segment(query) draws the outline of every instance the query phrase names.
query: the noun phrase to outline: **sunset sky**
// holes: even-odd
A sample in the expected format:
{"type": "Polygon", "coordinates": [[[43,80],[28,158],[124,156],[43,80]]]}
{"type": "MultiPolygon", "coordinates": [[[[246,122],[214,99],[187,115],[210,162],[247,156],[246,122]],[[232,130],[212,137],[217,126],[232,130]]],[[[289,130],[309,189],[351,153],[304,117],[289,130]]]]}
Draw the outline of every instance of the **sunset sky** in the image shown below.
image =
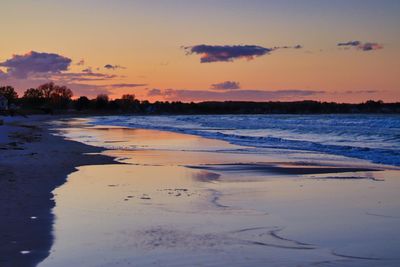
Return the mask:
{"type": "Polygon", "coordinates": [[[279,1],[234,0],[226,1],[183,1],[75,0],[63,1],[41,0],[2,0],[0,4],[1,27],[0,64],[0,85],[13,85],[21,96],[26,89],[51,80],[71,88],[75,96],[86,95],[92,97],[105,92],[113,98],[128,93],[134,93],[139,99],[196,101],[211,100],[318,100],[344,102],[359,102],[369,100],[400,101],[400,1],[339,0],[279,1]]]}

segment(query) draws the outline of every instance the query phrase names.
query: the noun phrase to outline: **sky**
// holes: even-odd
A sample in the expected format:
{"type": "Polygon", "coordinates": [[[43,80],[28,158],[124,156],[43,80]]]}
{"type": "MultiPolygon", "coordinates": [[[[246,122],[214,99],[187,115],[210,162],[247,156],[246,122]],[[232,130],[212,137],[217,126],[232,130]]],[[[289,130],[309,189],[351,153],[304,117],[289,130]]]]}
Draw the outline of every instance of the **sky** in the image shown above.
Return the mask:
{"type": "Polygon", "coordinates": [[[292,0],[266,1],[257,0],[203,1],[185,0],[133,1],[125,0],[75,0],[63,1],[41,0],[1,0],[0,5],[0,15],[2,19],[0,51],[0,85],[13,85],[21,97],[26,89],[51,81],[72,88],[75,97],[83,95],[94,97],[99,94],[107,94],[113,99],[125,94],[134,94],[140,100],[196,101],[218,100],[281,101],[310,100],[344,102],[362,102],[370,99],[388,102],[400,101],[400,0],[344,0],[292,0]]]}

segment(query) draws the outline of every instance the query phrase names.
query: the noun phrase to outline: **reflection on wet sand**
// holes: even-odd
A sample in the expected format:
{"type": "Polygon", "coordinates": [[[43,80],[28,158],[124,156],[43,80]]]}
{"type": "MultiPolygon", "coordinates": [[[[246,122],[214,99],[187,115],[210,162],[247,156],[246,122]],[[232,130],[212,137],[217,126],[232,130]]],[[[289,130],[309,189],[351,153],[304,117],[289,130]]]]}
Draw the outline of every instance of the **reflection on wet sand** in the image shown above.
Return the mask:
{"type": "Polygon", "coordinates": [[[57,219],[54,227],[55,241],[50,256],[39,266],[144,266],[148,265],[165,266],[338,266],[397,266],[400,262],[398,251],[400,246],[399,227],[400,206],[398,192],[400,188],[399,171],[359,161],[349,164],[346,158],[307,153],[305,158],[303,151],[289,151],[285,154],[270,150],[254,150],[250,148],[233,146],[225,142],[205,139],[194,136],[144,130],[83,128],[80,123],[73,128],[64,129],[64,134],[70,138],[115,149],[107,150],[105,154],[115,156],[126,165],[84,166],[69,176],[66,184],[56,190],[56,206],[54,210],[57,219]]]}

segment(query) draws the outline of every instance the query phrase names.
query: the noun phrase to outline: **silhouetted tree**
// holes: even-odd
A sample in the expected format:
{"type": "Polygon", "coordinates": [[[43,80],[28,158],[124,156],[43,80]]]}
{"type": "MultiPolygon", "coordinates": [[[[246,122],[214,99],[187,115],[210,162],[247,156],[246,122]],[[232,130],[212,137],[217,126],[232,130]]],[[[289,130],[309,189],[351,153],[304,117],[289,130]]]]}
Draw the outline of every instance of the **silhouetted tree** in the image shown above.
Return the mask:
{"type": "Polygon", "coordinates": [[[135,99],[135,95],[131,94],[126,94],[122,96],[122,98],[117,100],[117,102],[121,110],[126,111],[138,111],[138,109],[139,101],[135,99]]]}
{"type": "Polygon", "coordinates": [[[109,101],[109,99],[108,95],[104,94],[99,94],[96,98],[96,108],[99,109],[103,109],[107,108],[108,103],[109,101]]]}
{"type": "Polygon", "coordinates": [[[27,89],[24,93],[22,100],[24,106],[32,108],[37,108],[44,104],[45,99],[44,98],[43,93],[41,90],[34,88],[29,88],[31,89],[27,89]]]}
{"type": "Polygon", "coordinates": [[[81,110],[88,109],[90,106],[90,101],[86,96],[82,96],[80,97],[76,100],[74,101],[74,105],[75,109],[79,111],[81,110]]]}
{"type": "Polygon", "coordinates": [[[32,99],[44,98],[44,96],[41,90],[34,88],[29,88],[31,89],[27,89],[24,93],[23,97],[26,98],[34,98],[32,99]]]}
{"type": "Polygon", "coordinates": [[[72,90],[65,86],[59,86],[55,85],[50,97],[52,106],[56,108],[60,108],[63,109],[67,108],[70,101],[73,95],[72,90]]]}
{"type": "Polygon", "coordinates": [[[1,87],[0,88],[0,95],[4,96],[8,101],[9,104],[15,103],[18,98],[18,95],[15,90],[12,86],[3,86],[1,87]]]}
{"type": "Polygon", "coordinates": [[[37,89],[40,90],[43,95],[44,98],[49,99],[51,98],[51,94],[54,92],[55,88],[55,84],[52,82],[48,82],[50,83],[46,83],[39,86],[38,87],[37,89]]]}
{"type": "Polygon", "coordinates": [[[38,89],[45,100],[44,103],[45,101],[46,106],[51,107],[49,108],[63,109],[67,108],[72,96],[73,96],[72,90],[65,86],[60,86],[56,85],[52,82],[51,82],[40,85],[37,89],[38,89]]]}

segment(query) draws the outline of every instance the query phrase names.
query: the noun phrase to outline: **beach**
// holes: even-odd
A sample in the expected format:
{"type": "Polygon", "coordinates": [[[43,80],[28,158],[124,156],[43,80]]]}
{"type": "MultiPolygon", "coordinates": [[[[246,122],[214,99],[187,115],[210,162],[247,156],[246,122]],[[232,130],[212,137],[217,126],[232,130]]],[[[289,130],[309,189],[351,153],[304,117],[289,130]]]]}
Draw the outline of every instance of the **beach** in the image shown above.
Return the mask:
{"type": "Polygon", "coordinates": [[[5,125],[0,126],[1,137],[0,148],[0,227],[1,231],[0,254],[0,266],[35,266],[48,256],[53,241],[52,228],[54,216],[51,210],[55,204],[52,191],[66,181],[67,175],[75,170],[77,166],[113,163],[113,158],[99,155],[84,155],[84,153],[95,153],[101,151],[101,149],[76,142],[65,140],[52,134],[47,123],[55,118],[42,116],[28,118],[6,118],[5,125]]]}
{"type": "Polygon", "coordinates": [[[400,172],[398,167],[373,163],[366,160],[318,152],[278,148],[256,148],[186,133],[90,124],[90,119],[50,117],[10,122],[6,123],[0,156],[1,186],[1,215],[2,242],[0,249],[0,266],[252,266],[398,266],[400,242],[400,205],[398,197],[400,172]]]}

